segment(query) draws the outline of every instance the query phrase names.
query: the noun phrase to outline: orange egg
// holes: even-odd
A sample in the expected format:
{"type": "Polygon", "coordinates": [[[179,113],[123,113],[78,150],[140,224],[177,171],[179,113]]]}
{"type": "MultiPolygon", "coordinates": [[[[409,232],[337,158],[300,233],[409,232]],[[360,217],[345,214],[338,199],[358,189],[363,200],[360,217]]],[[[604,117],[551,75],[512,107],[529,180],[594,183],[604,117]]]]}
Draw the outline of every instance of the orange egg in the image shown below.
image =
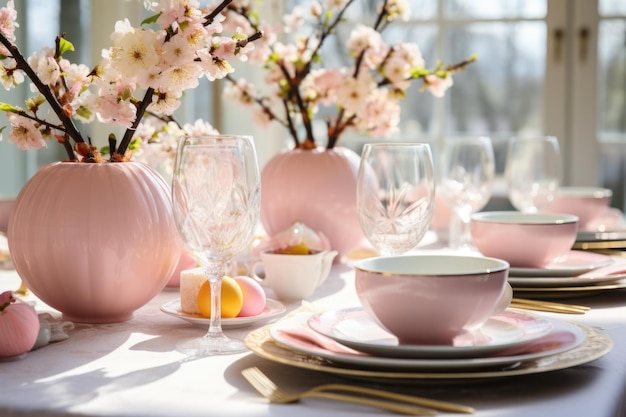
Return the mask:
{"type": "MultiPolygon", "coordinates": [[[[221,296],[221,318],[232,318],[237,317],[243,306],[243,293],[238,283],[231,277],[225,276],[222,281],[221,296]]],[[[197,298],[198,308],[203,316],[209,318],[211,317],[211,289],[208,281],[203,283],[198,292],[197,298]]]]}

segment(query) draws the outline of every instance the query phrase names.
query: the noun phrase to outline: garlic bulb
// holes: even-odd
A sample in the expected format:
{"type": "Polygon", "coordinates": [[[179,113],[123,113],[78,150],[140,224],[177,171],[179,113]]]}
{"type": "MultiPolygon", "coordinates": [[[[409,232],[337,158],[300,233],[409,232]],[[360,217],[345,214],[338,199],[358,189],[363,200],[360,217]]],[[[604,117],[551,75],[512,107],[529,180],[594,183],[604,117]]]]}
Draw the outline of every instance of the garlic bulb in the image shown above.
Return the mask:
{"type": "Polygon", "coordinates": [[[12,291],[6,291],[0,294],[0,357],[11,357],[20,355],[29,351],[34,345],[38,337],[40,325],[37,313],[32,306],[16,299],[13,295],[12,291]]]}

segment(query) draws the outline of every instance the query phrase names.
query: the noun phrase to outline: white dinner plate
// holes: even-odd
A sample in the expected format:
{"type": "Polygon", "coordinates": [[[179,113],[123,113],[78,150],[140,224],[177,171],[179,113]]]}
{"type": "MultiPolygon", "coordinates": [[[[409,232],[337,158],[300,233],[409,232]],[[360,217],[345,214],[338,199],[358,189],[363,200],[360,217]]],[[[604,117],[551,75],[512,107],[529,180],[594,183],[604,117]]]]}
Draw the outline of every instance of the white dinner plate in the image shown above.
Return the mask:
{"type": "Polygon", "coordinates": [[[574,286],[586,286],[611,283],[626,278],[626,273],[617,274],[598,276],[584,276],[562,277],[508,277],[508,281],[514,288],[519,287],[536,287],[574,286]]]}
{"type": "MultiPolygon", "coordinates": [[[[247,317],[223,318],[221,320],[222,329],[231,329],[245,327],[253,324],[257,324],[271,319],[285,312],[286,309],[284,305],[278,301],[267,298],[265,309],[259,315],[247,317]]],[[[210,324],[210,319],[196,315],[185,313],[181,311],[180,300],[179,298],[166,303],[160,307],[161,311],[167,314],[187,321],[202,327],[208,328],[210,324]]]]}
{"type": "Polygon", "coordinates": [[[616,241],[621,241],[626,240],[626,230],[608,231],[578,231],[576,242],[593,242],[616,241]]]}
{"type": "Polygon", "coordinates": [[[331,362],[361,368],[382,370],[413,371],[462,371],[484,369],[500,369],[514,366],[520,362],[556,354],[575,348],[585,341],[585,334],[580,328],[572,324],[555,319],[546,318],[552,322],[553,330],[543,337],[511,349],[510,354],[506,351],[500,352],[500,356],[495,355],[487,357],[454,359],[448,358],[423,359],[382,357],[358,353],[353,354],[345,352],[330,351],[311,341],[298,335],[295,336],[281,328],[281,321],[269,326],[269,333],[273,340],[279,344],[293,350],[325,359],[331,362]]]}
{"type": "Polygon", "coordinates": [[[308,323],[311,328],[319,333],[355,350],[382,357],[403,358],[450,358],[454,359],[486,356],[512,348],[539,338],[551,332],[553,325],[549,320],[531,313],[510,309],[497,316],[490,318],[479,330],[461,335],[454,340],[454,345],[407,345],[399,343],[397,338],[382,328],[360,307],[328,311],[314,315],[309,318],[308,323]]]}
{"type": "Polygon", "coordinates": [[[570,277],[594,270],[598,268],[607,266],[613,263],[614,259],[607,255],[579,250],[572,250],[555,261],[542,268],[533,268],[511,267],[509,270],[509,276],[516,277],[570,277]]]}

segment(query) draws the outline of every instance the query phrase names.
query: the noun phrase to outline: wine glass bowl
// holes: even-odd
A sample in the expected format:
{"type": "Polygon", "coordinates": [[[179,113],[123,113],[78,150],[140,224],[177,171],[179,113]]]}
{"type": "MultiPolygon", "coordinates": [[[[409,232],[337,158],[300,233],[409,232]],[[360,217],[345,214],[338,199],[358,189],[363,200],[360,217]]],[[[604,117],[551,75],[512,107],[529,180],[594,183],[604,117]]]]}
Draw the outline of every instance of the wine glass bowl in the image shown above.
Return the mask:
{"type": "Polygon", "coordinates": [[[372,245],[383,255],[398,255],[413,249],[422,239],[432,221],[435,188],[434,183],[434,172],[431,152],[429,144],[403,143],[383,143],[381,144],[366,144],[363,149],[357,182],[357,211],[360,224],[365,235],[372,245]]]}
{"type": "Polygon", "coordinates": [[[493,145],[491,139],[485,136],[467,137],[451,138],[445,142],[441,162],[441,174],[440,189],[445,201],[452,210],[455,216],[452,217],[449,230],[449,247],[454,250],[463,249],[470,246],[471,238],[469,231],[470,215],[484,208],[491,198],[495,173],[495,159],[493,145]]]}
{"type": "Polygon", "coordinates": [[[550,136],[543,137],[523,137],[513,138],[509,143],[507,158],[505,169],[505,175],[510,202],[518,211],[534,213],[544,210],[551,205],[555,198],[556,193],[560,183],[560,172],[561,166],[559,145],[556,137],[550,136]]]}
{"type": "Polygon", "coordinates": [[[195,356],[235,353],[247,350],[242,341],[225,337],[221,327],[221,283],[229,262],[249,245],[253,238],[260,211],[260,175],[253,141],[250,136],[215,135],[182,138],[178,147],[172,184],[174,215],[179,232],[187,247],[199,257],[211,288],[211,322],[207,334],[203,337],[179,343],[177,350],[195,356]]]}

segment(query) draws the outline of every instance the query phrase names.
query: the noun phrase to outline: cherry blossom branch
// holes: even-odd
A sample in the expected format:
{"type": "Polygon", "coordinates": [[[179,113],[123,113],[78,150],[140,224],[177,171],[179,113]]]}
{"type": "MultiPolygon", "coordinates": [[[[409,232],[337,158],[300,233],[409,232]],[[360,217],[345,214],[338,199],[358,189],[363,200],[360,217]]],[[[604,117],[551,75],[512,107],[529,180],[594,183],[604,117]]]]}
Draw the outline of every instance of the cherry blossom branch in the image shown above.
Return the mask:
{"type": "MultiPolygon", "coordinates": [[[[82,136],[71,119],[65,113],[61,105],[49,87],[41,81],[39,77],[31,67],[15,45],[11,42],[0,32],[0,41],[7,49],[16,63],[16,68],[25,72],[28,77],[38,90],[45,98],[61,122],[65,129],[59,129],[55,126],[58,130],[62,131],[76,142],[84,142],[82,136]]],[[[74,153],[67,154],[70,159],[75,159],[74,153]]]]}
{"type": "MultiPolygon", "coordinates": [[[[345,110],[342,108],[336,118],[334,126],[331,126],[330,122],[327,122],[328,138],[328,143],[327,148],[330,149],[334,148],[340,136],[347,128],[353,124],[356,119],[356,115],[351,115],[345,122],[343,119],[345,115],[345,110]]],[[[386,21],[388,0],[384,0],[379,13],[373,27],[373,29],[379,32],[382,32],[386,26],[382,24],[386,21]]],[[[365,55],[366,49],[363,49],[355,61],[353,76],[356,80],[358,77],[365,55]]],[[[349,3],[342,9],[342,14],[346,9],[349,3]]]]}
{"type": "MultiPolygon", "coordinates": [[[[311,142],[312,147],[314,147],[315,143],[312,126],[312,122],[309,116],[308,111],[301,96],[299,87],[303,79],[310,73],[313,62],[311,58],[305,65],[301,71],[296,73],[296,82],[292,82],[290,77],[286,73],[286,78],[290,86],[289,90],[293,94],[300,111],[307,136],[307,140],[311,142]]],[[[347,9],[354,0],[349,0],[338,13],[334,20],[325,28],[322,31],[316,46],[311,55],[313,57],[317,55],[326,39],[336,28],[342,19],[343,15],[347,9]]],[[[306,44],[308,44],[311,38],[307,38],[306,44]]],[[[329,136],[329,143],[331,139],[329,136]]]]}
{"type": "Polygon", "coordinates": [[[223,0],[221,4],[216,7],[210,14],[205,17],[205,21],[204,26],[208,26],[213,23],[213,21],[217,15],[218,16],[226,7],[228,7],[230,3],[234,0],[223,0]]]}
{"type": "Polygon", "coordinates": [[[241,93],[244,97],[255,102],[271,120],[273,120],[280,124],[285,128],[289,128],[288,122],[283,120],[275,113],[271,109],[263,100],[263,98],[251,95],[237,84],[237,80],[229,74],[225,75],[225,79],[231,82],[241,93]]]}
{"type": "Polygon", "coordinates": [[[124,160],[124,156],[136,130],[142,119],[148,107],[152,102],[154,93],[154,89],[150,87],[147,89],[143,99],[137,107],[136,115],[131,127],[127,128],[123,137],[117,149],[117,150],[111,148],[112,163],[114,158],[114,154],[117,154],[114,159],[124,160]]]}

